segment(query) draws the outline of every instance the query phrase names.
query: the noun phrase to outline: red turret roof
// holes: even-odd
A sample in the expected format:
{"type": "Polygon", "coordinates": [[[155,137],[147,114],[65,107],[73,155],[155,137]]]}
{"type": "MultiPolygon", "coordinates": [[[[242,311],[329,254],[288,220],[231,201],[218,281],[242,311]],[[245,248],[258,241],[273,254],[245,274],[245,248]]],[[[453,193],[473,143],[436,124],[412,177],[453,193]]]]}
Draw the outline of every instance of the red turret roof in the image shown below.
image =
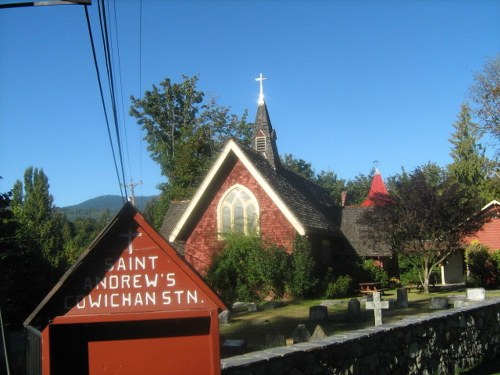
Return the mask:
{"type": "Polygon", "coordinates": [[[370,190],[367,198],[362,202],[361,207],[371,207],[377,205],[377,195],[382,194],[387,195],[388,193],[380,172],[377,169],[373,178],[370,190]]]}

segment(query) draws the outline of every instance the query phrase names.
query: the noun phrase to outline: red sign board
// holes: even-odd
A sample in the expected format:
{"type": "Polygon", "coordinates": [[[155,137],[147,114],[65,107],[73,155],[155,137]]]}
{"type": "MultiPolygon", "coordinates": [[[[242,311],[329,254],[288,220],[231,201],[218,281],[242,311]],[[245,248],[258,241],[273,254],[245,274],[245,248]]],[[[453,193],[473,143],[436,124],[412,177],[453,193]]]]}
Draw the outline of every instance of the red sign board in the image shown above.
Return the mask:
{"type": "Polygon", "coordinates": [[[64,296],[64,305],[68,311],[67,315],[79,315],[161,311],[210,307],[213,303],[210,298],[179,264],[179,256],[163,249],[139,226],[135,232],[114,233],[115,243],[119,248],[118,256],[115,248],[108,249],[103,248],[98,258],[85,275],[79,277],[81,284],[73,293],[69,293],[64,296]]]}
{"type": "Polygon", "coordinates": [[[118,371],[122,374],[146,374],[169,373],[216,374],[220,372],[218,312],[227,308],[217,295],[203,280],[200,276],[144,219],[130,204],[126,204],[118,214],[47,296],[24,324],[40,332],[41,374],[114,374],[118,371]]]}

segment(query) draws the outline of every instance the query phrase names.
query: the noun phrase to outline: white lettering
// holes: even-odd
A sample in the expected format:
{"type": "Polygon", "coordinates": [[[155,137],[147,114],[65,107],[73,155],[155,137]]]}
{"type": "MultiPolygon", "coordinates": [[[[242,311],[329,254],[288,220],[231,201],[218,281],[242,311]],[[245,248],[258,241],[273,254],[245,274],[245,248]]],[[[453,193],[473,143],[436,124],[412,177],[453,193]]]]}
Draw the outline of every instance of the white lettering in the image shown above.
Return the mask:
{"type": "Polygon", "coordinates": [[[184,291],[174,291],[174,294],[178,295],[177,296],[177,303],[180,304],[181,304],[181,298],[184,293],[184,291]]]}
{"type": "Polygon", "coordinates": [[[140,293],[137,293],[135,297],[134,304],[134,306],[139,306],[137,305],[143,306],[143,301],[142,297],[140,293]]]}
{"type": "Polygon", "coordinates": [[[123,293],[122,296],[122,306],[131,306],[131,293],[123,293]]]}
{"type": "Polygon", "coordinates": [[[170,287],[175,286],[176,283],[175,278],[175,273],[168,273],[166,276],[167,283],[167,287],[170,287]]]}
{"type": "Polygon", "coordinates": [[[118,289],[119,285],[119,280],[118,275],[111,275],[108,277],[108,281],[109,289],[118,289]]]}
{"type": "Polygon", "coordinates": [[[146,301],[146,305],[149,305],[151,301],[152,306],[153,305],[156,305],[156,294],[153,292],[147,292],[145,293],[146,301]]]}
{"type": "Polygon", "coordinates": [[[90,296],[89,294],[88,298],[89,302],[89,305],[91,308],[98,307],[96,308],[100,307],[101,301],[101,294],[98,294],[96,299],[94,301],[91,294],[90,296]]]}
{"type": "Polygon", "coordinates": [[[163,301],[162,303],[163,305],[167,305],[171,304],[171,300],[170,293],[172,292],[168,291],[163,291],[162,296],[163,301]]]}
{"type": "Polygon", "coordinates": [[[130,275],[122,275],[121,278],[121,288],[124,289],[125,287],[130,288],[130,275]]]}
{"type": "Polygon", "coordinates": [[[84,296],[79,296],[75,297],[77,298],[77,308],[80,309],[84,309],[85,307],[85,301],[84,296]]]}
{"type": "Polygon", "coordinates": [[[148,274],[145,274],[144,276],[145,278],[147,288],[148,287],[156,287],[157,285],[158,278],[158,274],[154,274],[154,278],[152,279],[150,279],[148,274]]]}
{"type": "MultiPolygon", "coordinates": [[[[141,277],[143,275],[134,275],[133,278],[133,287],[136,288],[142,288],[141,277]]],[[[143,276],[147,276],[147,273],[146,275],[143,276]]]]}
{"type": "MultiPolygon", "coordinates": [[[[146,268],[145,263],[145,258],[143,255],[142,260],[138,257],[135,258],[135,265],[134,270],[139,270],[137,269],[145,270],[146,268]],[[139,267],[140,265],[140,269],[139,267]]],[[[132,269],[132,268],[133,267],[129,268],[132,269]]]]}
{"type": "Polygon", "coordinates": [[[126,270],[125,261],[123,258],[119,258],[117,268],[116,267],[117,271],[123,270],[126,270]]]}
{"type": "Polygon", "coordinates": [[[119,294],[117,293],[112,293],[110,297],[111,307],[120,307],[120,306],[116,301],[115,303],[115,298],[118,298],[119,296],[119,294]]]}
{"type": "Polygon", "coordinates": [[[192,300],[194,304],[198,303],[197,290],[191,291],[188,290],[187,293],[187,303],[190,304],[192,300]]]}
{"type": "Polygon", "coordinates": [[[158,258],[158,256],[148,256],[148,258],[151,262],[151,267],[153,271],[155,268],[155,262],[158,258]]]}

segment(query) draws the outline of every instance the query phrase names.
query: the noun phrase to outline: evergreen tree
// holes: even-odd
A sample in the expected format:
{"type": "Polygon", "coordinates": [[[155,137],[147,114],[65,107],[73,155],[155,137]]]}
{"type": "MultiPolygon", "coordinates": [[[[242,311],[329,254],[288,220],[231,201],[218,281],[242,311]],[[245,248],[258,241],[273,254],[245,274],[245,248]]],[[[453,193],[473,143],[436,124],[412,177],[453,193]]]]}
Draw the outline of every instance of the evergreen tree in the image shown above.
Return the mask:
{"type": "Polygon", "coordinates": [[[454,179],[465,187],[471,196],[478,195],[481,190],[486,174],[486,163],[485,150],[479,142],[479,130],[478,125],[472,122],[470,109],[468,105],[462,104],[461,109],[457,120],[453,125],[455,130],[450,139],[452,145],[451,154],[453,162],[449,167],[450,172],[454,179]]]}

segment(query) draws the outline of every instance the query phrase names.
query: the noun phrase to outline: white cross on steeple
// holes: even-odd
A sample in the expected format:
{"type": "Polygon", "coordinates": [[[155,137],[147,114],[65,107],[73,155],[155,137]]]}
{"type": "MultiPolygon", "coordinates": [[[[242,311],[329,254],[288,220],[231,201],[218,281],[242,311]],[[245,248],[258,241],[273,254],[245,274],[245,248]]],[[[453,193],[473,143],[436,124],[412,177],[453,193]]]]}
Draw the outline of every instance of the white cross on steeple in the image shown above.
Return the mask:
{"type": "Polygon", "coordinates": [[[260,85],[260,91],[258,103],[259,105],[264,104],[263,84],[263,81],[268,78],[263,77],[263,75],[261,72],[259,77],[254,80],[259,81],[260,85]]]}

